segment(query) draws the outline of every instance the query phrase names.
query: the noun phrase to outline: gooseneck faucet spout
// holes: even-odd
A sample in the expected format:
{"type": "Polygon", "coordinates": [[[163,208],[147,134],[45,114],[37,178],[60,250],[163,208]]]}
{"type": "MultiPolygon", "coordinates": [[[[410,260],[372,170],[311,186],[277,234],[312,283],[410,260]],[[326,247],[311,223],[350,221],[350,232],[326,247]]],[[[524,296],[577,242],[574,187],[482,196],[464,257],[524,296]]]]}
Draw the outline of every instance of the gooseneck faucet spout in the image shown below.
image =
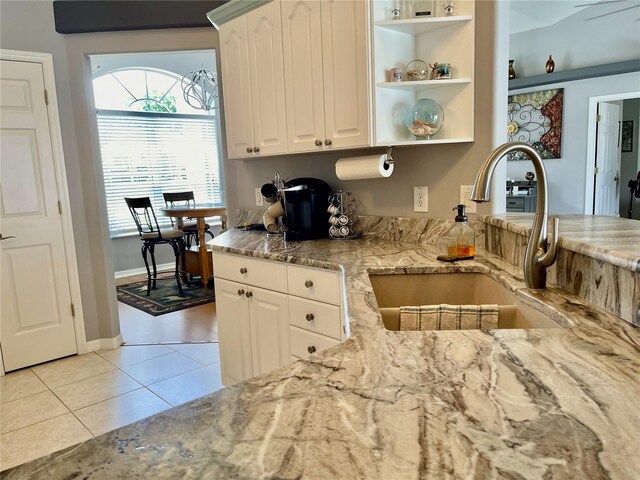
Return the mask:
{"type": "Polygon", "coordinates": [[[559,218],[553,217],[553,230],[550,240],[547,234],[547,222],[548,210],[546,173],[542,159],[536,150],[528,144],[516,142],[503,144],[494,150],[485,161],[478,173],[471,194],[471,200],[478,203],[490,202],[490,191],[492,179],[495,169],[502,157],[509,153],[518,151],[524,153],[533,163],[538,182],[536,211],[531,233],[526,248],[524,262],[524,274],[525,282],[528,288],[539,289],[546,287],[546,269],[556,261],[559,222],[559,218]]]}

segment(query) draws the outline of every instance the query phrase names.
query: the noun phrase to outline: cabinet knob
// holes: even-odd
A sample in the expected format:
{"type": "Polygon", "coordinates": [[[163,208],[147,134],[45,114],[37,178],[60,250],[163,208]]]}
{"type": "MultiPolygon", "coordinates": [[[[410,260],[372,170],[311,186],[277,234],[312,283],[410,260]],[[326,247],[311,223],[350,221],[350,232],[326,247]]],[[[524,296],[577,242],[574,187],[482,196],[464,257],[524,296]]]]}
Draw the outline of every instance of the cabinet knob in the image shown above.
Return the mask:
{"type": "Polygon", "coordinates": [[[313,321],[314,319],[314,315],[311,313],[307,314],[306,315],[306,320],[309,321],[313,321]]]}
{"type": "Polygon", "coordinates": [[[328,146],[332,145],[332,140],[327,138],[326,140],[325,138],[324,144],[328,146]]]}
{"type": "Polygon", "coordinates": [[[306,288],[311,288],[313,285],[313,281],[309,280],[306,280],[304,284],[306,288]]]}
{"type": "Polygon", "coordinates": [[[252,298],[253,294],[251,291],[247,291],[246,293],[246,297],[248,298],[252,298]]]}
{"type": "Polygon", "coordinates": [[[242,274],[246,274],[248,270],[246,270],[248,269],[243,267],[241,268],[240,269],[240,273],[242,274]]]}
{"type": "Polygon", "coordinates": [[[243,289],[239,289],[237,292],[239,296],[241,296],[246,292],[243,289]]]}
{"type": "Polygon", "coordinates": [[[252,147],[247,147],[246,149],[247,153],[251,153],[252,151],[252,147]]]}
{"type": "Polygon", "coordinates": [[[315,353],[316,351],[316,347],[314,346],[309,346],[307,349],[308,353],[311,354],[315,353]]]}
{"type": "Polygon", "coordinates": [[[315,145],[318,147],[322,146],[322,140],[318,139],[315,140],[315,145]]]}
{"type": "Polygon", "coordinates": [[[253,147],[253,151],[254,153],[258,153],[260,152],[260,148],[258,147],[253,147]]]}

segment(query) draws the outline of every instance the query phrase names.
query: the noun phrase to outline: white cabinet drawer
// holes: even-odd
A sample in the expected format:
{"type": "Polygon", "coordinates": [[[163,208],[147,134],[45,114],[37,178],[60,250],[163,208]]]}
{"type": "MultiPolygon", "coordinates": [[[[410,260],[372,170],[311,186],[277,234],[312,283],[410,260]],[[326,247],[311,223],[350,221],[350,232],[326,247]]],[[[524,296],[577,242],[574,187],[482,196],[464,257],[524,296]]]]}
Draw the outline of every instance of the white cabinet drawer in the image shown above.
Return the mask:
{"type": "Polygon", "coordinates": [[[341,325],[340,308],[336,306],[291,296],[289,296],[289,324],[307,330],[337,339],[341,339],[341,325]]]}
{"type": "Polygon", "coordinates": [[[339,341],[331,338],[291,326],[290,329],[290,349],[291,355],[301,358],[307,358],[311,353],[316,353],[331,347],[340,343],[339,341]]]}
{"type": "Polygon", "coordinates": [[[282,262],[269,261],[251,258],[245,256],[214,253],[214,277],[226,279],[253,286],[261,287],[272,291],[287,292],[287,286],[286,265],[282,262]]]}
{"type": "Polygon", "coordinates": [[[293,265],[287,265],[287,273],[289,289],[289,294],[336,305],[340,305],[340,272],[336,271],[323,270],[293,265]]]}

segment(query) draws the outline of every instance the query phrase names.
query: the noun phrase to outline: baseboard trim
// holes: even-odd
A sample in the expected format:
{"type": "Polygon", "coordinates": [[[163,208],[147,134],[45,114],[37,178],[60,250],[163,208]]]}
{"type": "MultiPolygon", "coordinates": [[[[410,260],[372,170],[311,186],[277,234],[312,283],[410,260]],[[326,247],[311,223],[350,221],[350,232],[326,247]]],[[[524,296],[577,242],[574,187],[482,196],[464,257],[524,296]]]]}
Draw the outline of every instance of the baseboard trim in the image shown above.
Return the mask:
{"type": "MultiPolygon", "coordinates": [[[[145,268],[138,268],[134,269],[119,271],[114,274],[116,279],[132,276],[144,274],[145,276],[147,272],[145,268]]],[[[166,263],[157,265],[158,272],[165,270],[172,270],[176,267],[174,263],[166,263]]]]}
{"type": "Polygon", "coordinates": [[[104,350],[115,349],[121,346],[124,342],[120,333],[116,337],[110,338],[103,338],[90,341],[86,341],[86,353],[88,353],[100,350],[104,350]]]}

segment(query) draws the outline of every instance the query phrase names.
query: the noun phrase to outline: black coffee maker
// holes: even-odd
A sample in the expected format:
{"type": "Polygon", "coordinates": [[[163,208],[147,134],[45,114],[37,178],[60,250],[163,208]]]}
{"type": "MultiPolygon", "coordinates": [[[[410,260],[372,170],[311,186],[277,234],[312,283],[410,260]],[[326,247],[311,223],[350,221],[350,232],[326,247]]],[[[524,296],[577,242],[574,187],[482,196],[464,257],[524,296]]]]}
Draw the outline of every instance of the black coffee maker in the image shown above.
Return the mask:
{"type": "Polygon", "coordinates": [[[328,237],[329,226],[328,221],[330,215],[327,210],[328,206],[328,198],[331,194],[331,190],[328,184],[322,180],[314,178],[296,178],[287,182],[283,190],[287,229],[284,234],[285,241],[301,241],[328,237]]]}

